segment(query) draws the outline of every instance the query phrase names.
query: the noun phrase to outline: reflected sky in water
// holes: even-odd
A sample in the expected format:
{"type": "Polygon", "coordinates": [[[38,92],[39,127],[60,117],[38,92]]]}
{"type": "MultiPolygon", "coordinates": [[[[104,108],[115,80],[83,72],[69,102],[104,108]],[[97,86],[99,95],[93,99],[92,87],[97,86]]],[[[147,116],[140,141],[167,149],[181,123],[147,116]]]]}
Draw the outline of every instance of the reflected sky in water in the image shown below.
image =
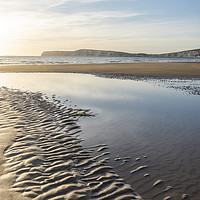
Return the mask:
{"type": "Polygon", "coordinates": [[[107,106],[107,103],[112,102],[108,107],[112,106],[113,101],[124,103],[127,101],[136,99],[141,98],[141,93],[148,96],[150,92],[149,89],[154,87],[143,82],[131,81],[124,81],[116,80],[104,79],[90,75],[74,74],[37,74],[0,74],[0,85],[4,85],[10,87],[24,89],[22,90],[39,91],[45,93],[49,95],[54,94],[63,98],[66,97],[67,99],[74,100],[74,104],[75,103],[81,106],[94,105],[98,102],[104,101],[106,100],[105,106],[107,106]]]}
{"type": "Polygon", "coordinates": [[[82,120],[83,126],[87,126],[88,122],[92,126],[97,126],[96,130],[101,123],[101,129],[106,133],[95,134],[91,128],[91,134],[86,134],[87,140],[92,140],[92,135],[95,139],[97,135],[103,140],[109,136],[103,136],[111,133],[122,135],[121,132],[127,132],[130,136],[134,130],[142,130],[140,135],[151,132],[154,128],[155,133],[161,131],[166,132],[166,125],[168,128],[178,126],[174,124],[183,124],[178,128],[183,131],[188,128],[192,128],[194,122],[199,118],[200,109],[199,105],[200,101],[199,97],[185,95],[180,92],[161,87],[157,87],[154,85],[143,81],[125,80],[107,79],[84,74],[55,74],[51,73],[47,74],[40,73],[26,74],[0,74],[0,85],[24,90],[37,91],[47,94],[49,96],[55,94],[63,100],[67,99],[72,101],[72,105],[76,105],[81,108],[91,108],[93,112],[97,114],[96,118],[82,120]]]}
{"type": "MultiPolygon", "coordinates": [[[[130,176],[131,165],[132,163],[121,166],[113,159],[118,155],[132,157],[130,162],[134,162],[136,157],[149,156],[146,161],[141,160],[141,164],[146,164],[149,166],[148,171],[151,175],[152,182],[159,178],[168,181],[171,185],[182,184],[186,178],[188,185],[195,183],[197,177],[200,177],[198,169],[200,162],[199,153],[200,155],[200,123],[200,96],[187,95],[181,92],[156,85],[148,82],[131,80],[120,80],[96,77],[92,75],[80,74],[45,74],[35,73],[33,74],[0,74],[0,86],[5,86],[24,90],[37,91],[44,93],[50,96],[54,94],[62,99],[63,101],[67,99],[72,101],[72,106],[76,105],[80,108],[90,108],[97,115],[92,118],[81,119],[79,123],[82,129],[81,137],[84,139],[83,145],[88,146],[103,143],[107,144],[111,153],[110,158],[110,163],[119,174],[141,194],[148,198],[151,194],[148,193],[148,186],[142,188],[140,183],[136,184],[134,176],[130,176]],[[194,178],[188,171],[189,169],[195,172],[194,178]]],[[[184,185],[177,190],[177,195],[186,192],[186,187],[184,185]]],[[[197,183],[195,187],[200,187],[197,183]]]]}

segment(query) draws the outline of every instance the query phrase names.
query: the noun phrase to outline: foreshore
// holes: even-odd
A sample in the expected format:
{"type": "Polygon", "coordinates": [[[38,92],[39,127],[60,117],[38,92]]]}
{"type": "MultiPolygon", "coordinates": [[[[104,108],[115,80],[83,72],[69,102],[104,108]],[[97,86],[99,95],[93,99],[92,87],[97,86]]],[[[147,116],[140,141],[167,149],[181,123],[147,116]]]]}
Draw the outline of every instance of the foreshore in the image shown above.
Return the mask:
{"type": "Polygon", "coordinates": [[[142,198],[134,191],[130,185],[126,184],[120,176],[114,172],[113,168],[107,164],[110,153],[106,144],[100,144],[95,146],[84,148],[81,144],[82,139],[78,136],[82,128],[76,124],[79,117],[83,116],[87,117],[92,115],[89,110],[77,109],[66,107],[60,104],[54,96],[51,102],[45,99],[41,93],[24,92],[17,90],[0,87],[0,168],[0,199],[11,200],[26,200],[33,199],[37,200],[52,199],[66,199],[70,200],[79,199],[134,199],[141,200],[142,198]],[[92,151],[96,156],[91,155],[92,151]]]}
{"type": "Polygon", "coordinates": [[[160,63],[162,62],[156,63],[122,63],[100,64],[77,64],[55,65],[14,65],[6,66],[0,65],[0,73],[12,73],[16,72],[21,73],[31,73],[35,72],[48,73],[48,72],[55,73],[87,73],[110,74],[126,74],[144,76],[151,76],[174,77],[200,77],[200,62],[176,62],[160,63]]]}
{"type": "MultiPolygon", "coordinates": [[[[0,87],[0,187],[0,199],[12,200],[45,199],[72,199],[84,197],[86,199],[143,199],[138,194],[134,192],[133,188],[143,196],[142,191],[139,191],[136,185],[129,182],[127,183],[119,176],[120,172],[115,172],[112,163],[107,162],[110,158],[112,152],[107,144],[100,144],[86,148],[81,145],[82,138],[80,138],[79,133],[82,129],[77,124],[77,119],[82,116],[86,117],[91,114],[86,110],[78,109],[74,107],[63,107],[56,98],[52,99],[39,93],[28,92],[0,87]],[[103,186],[108,183],[106,187],[103,186]]],[[[129,77],[138,78],[133,75],[144,75],[144,79],[149,76],[159,77],[164,76],[173,76],[165,73],[158,75],[150,73],[147,69],[148,63],[143,67],[143,72],[148,72],[147,74],[129,73],[128,68],[132,64],[74,65],[66,65],[61,67],[71,66],[70,71],[49,71],[51,67],[57,70],[59,66],[33,66],[33,70],[28,65],[24,66],[4,66],[10,68],[9,73],[23,72],[32,73],[36,72],[49,73],[55,72],[64,73],[72,72],[81,73],[90,73],[104,76],[123,77],[129,77]],[[71,70],[75,66],[78,71],[71,70]],[[108,70],[110,66],[110,71],[105,71],[104,67],[108,70]],[[38,71],[41,67],[44,71],[38,71]],[[122,71],[124,65],[126,70],[122,71]],[[27,68],[33,71],[26,71],[27,68]],[[38,69],[34,72],[34,67],[38,69]],[[16,71],[20,69],[25,71],[16,71]]],[[[159,191],[160,183],[166,186],[163,177],[158,178],[157,173],[148,173],[149,165],[138,162],[138,166],[133,164],[133,170],[129,173],[141,172],[140,177],[146,179],[146,171],[141,170],[147,170],[147,177],[152,178],[150,184],[150,190],[147,186],[144,190],[153,192],[158,191],[160,195],[166,196],[166,191],[159,191]],[[153,181],[158,184],[158,188],[154,186],[151,188],[153,181]],[[154,176],[159,180],[154,181],[154,176]]],[[[200,75],[196,74],[199,69],[199,65],[191,67],[192,63],[188,63],[189,72],[194,71],[193,75],[187,76],[190,81],[194,76],[199,80],[200,75]]],[[[180,77],[180,67],[174,76],[180,77]]],[[[16,76],[17,74],[2,74],[2,76],[12,75],[16,76]]],[[[175,192],[172,187],[168,192],[169,196],[171,191],[175,192]]],[[[57,74],[59,77],[68,74],[57,74]]],[[[37,74],[48,76],[52,74],[37,74]]],[[[163,63],[156,64],[157,67],[163,63]]],[[[32,76],[38,75],[36,74],[29,74],[32,76]]],[[[147,158],[143,158],[145,163],[147,158]]],[[[146,63],[137,63],[141,65],[146,63]]],[[[153,72],[152,68],[148,68],[153,72]]]]}

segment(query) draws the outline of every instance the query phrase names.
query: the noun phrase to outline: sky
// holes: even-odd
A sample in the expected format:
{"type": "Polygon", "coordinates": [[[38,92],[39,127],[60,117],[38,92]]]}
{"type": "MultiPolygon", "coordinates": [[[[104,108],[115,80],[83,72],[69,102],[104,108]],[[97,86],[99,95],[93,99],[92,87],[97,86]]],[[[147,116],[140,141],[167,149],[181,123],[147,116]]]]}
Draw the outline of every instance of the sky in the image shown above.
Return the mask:
{"type": "Polygon", "coordinates": [[[0,0],[0,55],[26,55],[39,56],[44,50],[62,50],[93,49],[112,50],[129,52],[134,53],[161,53],[200,48],[200,0],[30,0],[0,0]]]}

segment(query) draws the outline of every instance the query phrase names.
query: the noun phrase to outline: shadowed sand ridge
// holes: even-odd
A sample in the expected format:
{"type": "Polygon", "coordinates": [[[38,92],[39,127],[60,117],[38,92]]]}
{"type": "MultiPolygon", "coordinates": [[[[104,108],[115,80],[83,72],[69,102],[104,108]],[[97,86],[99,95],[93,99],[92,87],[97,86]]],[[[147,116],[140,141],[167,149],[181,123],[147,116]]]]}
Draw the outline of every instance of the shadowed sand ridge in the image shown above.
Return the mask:
{"type": "Polygon", "coordinates": [[[107,151],[108,147],[104,144],[85,149],[81,145],[81,139],[77,134],[82,130],[76,123],[79,116],[91,116],[88,110],[67,108],[63,106],[53,98],[53,102],[45,101],[41,93],[22,92],[18,90],[13,90],[5,88],[0,88],[0,148],[0,185],[2,189],[0,189],[0,199],[33,199],[37,200],[54,199],[54,200],[75,199],[103,199],[141,199],[141,197],[113,171],[112,167],[107,165],[109,152],[107,151]],[[99,154],[94,157],[90,153],[96,150],[99,154]]]}

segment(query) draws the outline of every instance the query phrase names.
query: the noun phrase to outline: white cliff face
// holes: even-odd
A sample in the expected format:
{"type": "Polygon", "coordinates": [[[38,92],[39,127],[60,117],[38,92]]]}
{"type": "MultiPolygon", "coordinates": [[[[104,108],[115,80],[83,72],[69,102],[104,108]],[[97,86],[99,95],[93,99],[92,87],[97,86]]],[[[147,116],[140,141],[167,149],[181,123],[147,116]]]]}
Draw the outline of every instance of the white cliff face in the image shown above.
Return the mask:
{"type": "Polygon", "coordinates": [[[194,50],[190,50],[179,52],[169,53],[165,54],[161,54],[161,56],[166,57],[173,57],[188,58],[200,58],[200,49],[196,49],[194,50]]]}
{"type": "Polygon", "coordinates": [[[161,54],[154,54],[136,53],[131,53],[112,51],[97,50],[87,49],[79,49],[81,50],[71,51],[44,51],[41,56],[81,56],[100,57],[160,57],[179,58],[200,58],[200,49],[190,50],[178,52],[169,53],[161,54]]]}

